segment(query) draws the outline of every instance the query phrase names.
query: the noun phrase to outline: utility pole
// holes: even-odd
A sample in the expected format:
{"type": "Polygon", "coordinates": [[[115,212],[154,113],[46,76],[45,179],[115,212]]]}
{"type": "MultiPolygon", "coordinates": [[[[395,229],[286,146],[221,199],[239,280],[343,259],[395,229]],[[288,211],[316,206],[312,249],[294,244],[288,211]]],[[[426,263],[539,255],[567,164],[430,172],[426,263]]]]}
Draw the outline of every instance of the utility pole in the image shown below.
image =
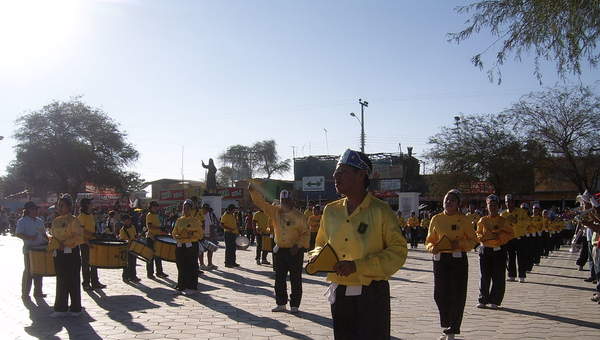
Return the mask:
{"type": "Polygon", "coordinates": [[[364,122],[364,108],[367,107],[368,107],[368,102],[363,100],[359,98],[359,103],[361,106],[361,152],[364,153],[365,151],[365,141],[364,122]]]}

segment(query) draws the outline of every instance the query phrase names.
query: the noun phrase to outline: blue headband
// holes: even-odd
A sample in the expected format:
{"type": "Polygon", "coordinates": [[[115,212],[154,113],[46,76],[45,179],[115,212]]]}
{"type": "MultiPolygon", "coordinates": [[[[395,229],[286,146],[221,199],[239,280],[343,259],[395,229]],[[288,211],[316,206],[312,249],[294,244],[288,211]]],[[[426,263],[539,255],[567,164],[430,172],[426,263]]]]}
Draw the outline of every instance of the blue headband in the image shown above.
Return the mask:
{"type": "Polygon", "coordinates": [[[360,156],[359,152],[349,149],[348,148],[340,158],[337,165],[343,164],[348,165],[361,170],[365,170],[369,173],[371,172],[371,168],[360,156]]]}

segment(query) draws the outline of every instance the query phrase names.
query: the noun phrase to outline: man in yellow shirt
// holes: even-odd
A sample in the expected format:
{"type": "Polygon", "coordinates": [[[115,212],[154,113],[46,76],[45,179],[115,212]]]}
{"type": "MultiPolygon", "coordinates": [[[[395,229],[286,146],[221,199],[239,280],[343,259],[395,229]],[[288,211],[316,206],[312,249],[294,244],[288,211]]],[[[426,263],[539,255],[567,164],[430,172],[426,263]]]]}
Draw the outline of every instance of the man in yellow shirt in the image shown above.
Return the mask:
{"type": "Polygon", "coordinates": [[[226,249],[225,252],[225,267],[230,268],[239,267],[239,264],[236,263],[236,245],[235,241],[239,233],[238,225],[236,217],[234,213],[235,205],[231,204],[227,208],[225,212],[222,216],[220,221],[222,226],[224,230],[224,237],[226,249]]]}
{"type": "Polygon", "coordinates": [[[488,215],[481,218],[477,223],[477,237],[481,244],[479,248],[480,275],[480,280],[479,291],[480,289],[478,308],[484,308],[489,304],[490,308],[496,309],[501,305],[505,291],[506,261],[506,243],[514,237],[513,228],[508,220],[498,215],[499,207],[499,200],[498,196],[491,194],[486,199],[488,215]]]}
{"type": "Polygon", "coordinates": [[[314,248],[317,234],[320,227],[320,223],[322,215],[322,213],[321,209],[319,205],[316,205],[313,207],[313,211],[312,215],[308,218],[308,222],[311,234],[310,237],[310,241],[309,250],[315,249],[314,248]]]}
{"type": "Polygon", "coordinates": [[[419,240],[421,237],[420,226],[420,222],[416,215],[416,212],[412,211],[410,216],[406,222],[406,228],[410,237],[411,248],[417,249],[419,240]]]}
{"type": "Polygon", "coordinates": [[[85,291],[88,291],[94,289],[102,289],[107,286],[102,284],[99,281],[97,268],[89,265],[90,250],[89,241],[95,239],[96,229],[96,222],[94,216],[90,211],[91,201],[93,200],[84,197],[80,202],[80,213],[78,217],[84,228],[84,243],[80,245],[82,274],[83,279],[82,286],[85,291]]]}
{"type": "MultiPolygon", "coordinates": [[[[167,231],[162,228],[160,219],[158,214],[159,206],[157,201],[151,201],[149,205],[149,212],[147,213],[145,221],[146,225],[146,241],[148,246],[154,250],[154,244],[156,236],[164,235],[168,235],[167,231]]],[[[146,263],[147,278],[154,279],[154,264],[156,264],[156,276],[162,278],[168,277],[168,275],[164,273],[161,258],[155,257],[146,263]]]]}
{"type": "Polygon", "coordinates": [[[388,280],[405,262],[407,255],[407,245],[398,223],[398,219],[388,204],[368,193],[369,177],[372,170],[372,164],[368,157],[363,153],[347,149],[338,162],[334,175],[336,191],[345,197],[329,204],[324,208],[321,224],[316,241],[316,247],[309,255],[316,256],[326,244],[331,245],[339,260],[334,267],[335,272],[328,274],[327,279],[331,284],[327,294],[331,305],[334,335],[336,339],[390,339],[390,292],[388,280]]]}
{"type": "MultiPolygon", "coordinates": [[[[121,216],[121,221],[123,225],[119,232],[119,239],[125,241],[130,245],[132,241],[137,238],[137,231],[134,225],[132,225],[132,219],[130,215],[125,214],[121,216]]],[[[127,267],[123,268],[122,278],[123,282],[127,283],[131,281],[136,283],[142,281],[137,277],[136,268],[136,264],[137,262],[136,257],[133,253],[127,252],[127,267]]]]}
{"type": "Polygon", "coordinates": [[[272,219],[274,227],[275,246],[273,250],[273,258],[275,274],[275,283],[276,307],[271,310],[275,312],[285,312],[288,299],[286,282],[289,271],[291,287],[291,292],[289,300],[292,313],[298,313],[302,295],[302,267],[304,251],[309,247],[310,235],[306,216],[294,208],[293,201],[288,190],[280,191],[280,206],[274,206],[266,202],[257,181],[250,180],[249,190],[252,200],[256,206],[272,219]]]}
{"type": "Polygon", "coordinates": [[[533,270],[533,266],[540,266],[541,258],[543,251],[542,231],[544,223],[544,219],[542,215],[542,210],[540,204],[536,202],[532,206],[532,213],[529,232],[532,236],[532,245],[533,243],[530,266],[529,272],[533,270]]]}
{"type": "Polygon", "coordinates": [[[266,264],[271,264],[267,261],[267,257],[268,251],[263,250],[263,246],[262,237],[270,234],[269,221],[269,217],[260,209],[253,214],[252,220],[255,226],[256,234],[257,245],[256,250],[256,256],[255,258],[257,265],[266,264]]]}
{"type": "Polygon", "coordinates": [[[528,257],[527,240],[525,239],[529,222],[529,217],[528,213],[524,208],[516,207],[515,202],[511,194],[505,194],[505,202],[507,209],[503,211],[500,215],[508,220],[512,227],[514,237],[506,244],[507,254],[507,259],[508,281],[515,281],[517,277],[521,283],[525,282],[528,265],[528,257]]]}
{"type": "Polygon", "coordinates": [[[190,199],[184,200],[182,216],[178,218],[173,229],[172,234],[173,238],[177,241],[176,254],[176,263],[178,271],[178,277],[176,289],[181,293],[186,294],[192,294],[197,290],[199,269],[198,257],[199,255],[199,240],[204,238],[202,220],[194,215],[194,204],[190,199]]]}

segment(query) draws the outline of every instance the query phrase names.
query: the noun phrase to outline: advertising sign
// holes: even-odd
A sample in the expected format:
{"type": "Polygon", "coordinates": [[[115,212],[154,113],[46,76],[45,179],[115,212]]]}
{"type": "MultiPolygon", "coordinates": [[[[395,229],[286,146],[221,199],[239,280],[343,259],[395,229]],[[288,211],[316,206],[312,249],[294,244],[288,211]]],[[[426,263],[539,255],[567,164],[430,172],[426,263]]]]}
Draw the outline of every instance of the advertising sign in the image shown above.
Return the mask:
{"type": "Polygon", "coordinates": [[[325,180],[324,176],[310,176],[308,177],[303,177],[302,180],[302,190],[305,192],[324,191],[325,189],[325,180]]]}

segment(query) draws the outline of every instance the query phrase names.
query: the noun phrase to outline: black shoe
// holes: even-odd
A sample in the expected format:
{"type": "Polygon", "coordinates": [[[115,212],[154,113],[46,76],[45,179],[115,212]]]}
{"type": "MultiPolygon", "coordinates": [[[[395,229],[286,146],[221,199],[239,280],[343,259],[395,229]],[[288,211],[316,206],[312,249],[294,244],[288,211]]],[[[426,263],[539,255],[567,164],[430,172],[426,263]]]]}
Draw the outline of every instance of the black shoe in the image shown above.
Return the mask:
{"type": "Polygon", "coordinates": [[[232,264],[225,264],[225,267],[228,268],[233,268],[236,266],[232,264]]]}
{"type": "Polygon", "coordinates": [[[33,297],[34,296],[36,298],[45,298],[47,295],[43,293],[39,292],[40,293],[34,293],[33,297]]]}
{"type": "Polygon", "coordinates": [[[163,273],[157,273],[157,274],[156,276],[160,278],[167,278],[168,276],[167,274],[163,273]]]}
{"type": "Polygon", "coordinates": [[[204,271],[200,270],[198,270],[198,274],[201,275],[199,274],[204,274],[204,271]]]}
{"type": "Polygon", "coordinates": [[[236,263],[235,264],[234,262],[233,267],[240,267],[240,265],[236,263]]]}
{"type": "Polygon", "coordinates": [[[262,259],[262,264],[270,265],[271,263],[265,259],[263,261],[262,259]]]}
{"type": "Polygon", "coordinates": [[[135,277],[129,280],[133,281],[131,282],[137,283],[141,281],[141,279],[137,277],[135,277]]]}
{"type": "Polygon", "coordinates": [[[121,280],[125,283],[130,283],[130,280],[126,278],[124,278],[121,280]]]}
{"type": "Polygon", "coordinates": [[[147,277],[149,279],[154,280],[157,278],[152,274],[148,274],[147,277]]]}
{"type": "Polygon", "coordinates": [[[95,283],[91,285],[92,289],[103,289],[107,287],[107,286],[103,284],[98,282],[99,283],[95,283]]]}
{"type": "Polygon", "coordinates": [[[89,284],[86,284],[82,285],[83,290],[86,291],[91,291],[92,289],[92,288],[89,284]]]}
{"type": "Polygon", "coordinates": [[[261,265],[261,261],[260,260],[256,260],[256,263],[257,265],[261,265]]]}
{"type": "Polygon", "coordinates": [[[591,277],[584,279],[585,282],[593,282],[595,279],[591,277]]]}

